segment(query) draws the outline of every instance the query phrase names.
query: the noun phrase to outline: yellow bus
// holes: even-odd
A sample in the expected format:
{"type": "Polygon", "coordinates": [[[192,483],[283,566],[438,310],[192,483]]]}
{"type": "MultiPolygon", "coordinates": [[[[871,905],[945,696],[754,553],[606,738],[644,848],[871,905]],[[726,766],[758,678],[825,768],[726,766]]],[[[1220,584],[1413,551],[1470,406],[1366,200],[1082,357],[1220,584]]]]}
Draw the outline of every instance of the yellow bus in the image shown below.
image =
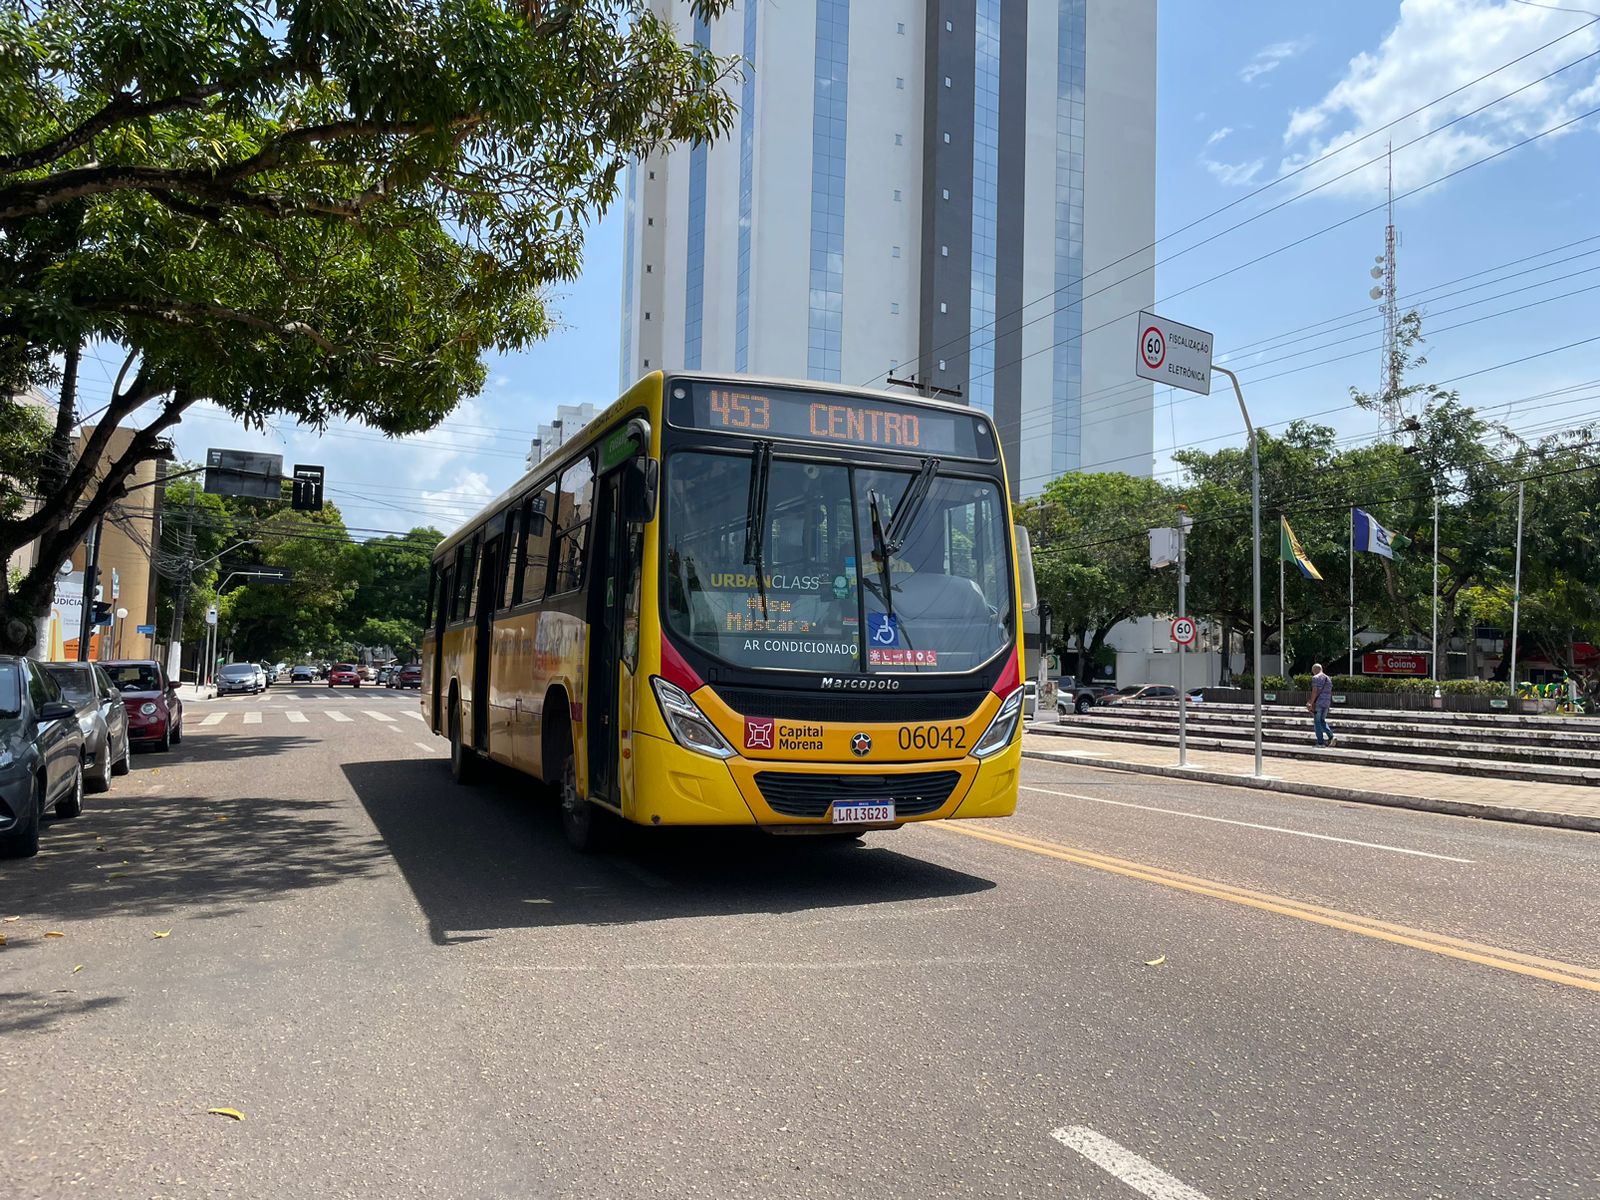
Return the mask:
{"type": "Polygon", "coordinates": [[[599,845],[625,821],[642,825],[748,825],[779,832],[848,837],[924,819],[1009,816],[1016,805],[1023,711],[1022,608],[1032,586],[1022,531],[1014,531],[998,439],[987,415],[961,406],[832,385],[691,373],[651,374],[436,549],[423,651],[423,711],[435,733],[449,739],[453,776],[468,783],[488,759],[542,781],[557,795],[567,836],[581,850],[599,845]]]}

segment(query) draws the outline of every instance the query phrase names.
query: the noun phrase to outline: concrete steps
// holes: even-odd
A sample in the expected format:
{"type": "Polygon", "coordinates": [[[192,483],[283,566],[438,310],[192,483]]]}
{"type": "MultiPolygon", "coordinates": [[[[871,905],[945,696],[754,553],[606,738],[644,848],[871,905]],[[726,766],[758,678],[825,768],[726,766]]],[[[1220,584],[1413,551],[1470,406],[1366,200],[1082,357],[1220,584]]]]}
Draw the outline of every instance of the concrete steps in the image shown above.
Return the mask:
{"type": "MultiPolygon", "coordinates": [[[[1493,731],[1441,725],[1425,727],[1402,722],[1349,722],[1339,713],[1330,719],[1341,748],[1366,751],[1375,758],[1422,755],[1548,765],[1600,768],[1600,738],[1578,733],[1519,730],[1493,731]]],[[[1176,711],[1137,711],[1120,707],[1060,718],[1061,727],[1089,734],[1094,730],[1105,736],[1114,729],[1176,735],[1176,711]]],[[[1253,742],[1253,720],[1249,712],[1221,714],[1189,710],[1189,735],[1253,742]]],[[[1264,737],[1293,745],[1313,740],[1310,716],[1304,713],[1294,716],[1274,713],[1263,717],[1264,737]]]]}
{"type": "MultiPolygon", "coordinates": [[[[1335,709],[1330,718],[1338,741],[1334,748],[1315,748],[1309,714],[1297,706],[1268,706],[1263,713],[1264,754],[1274,757],[1478,776],[1496,779],[1600,786],[1600,721],[1595,718],[1335,709]]],[[[1029,733],[1177,748],[1177,707],[1175,702],[1154,701],[1097,706],[1084,715],[1069,715],[1029,726],[1029,733]]],[[[1253,754],[1253,712],[1249,705],[1200,703],[1188,708],[1188,742],[1193,749],[1253,754]]]]}

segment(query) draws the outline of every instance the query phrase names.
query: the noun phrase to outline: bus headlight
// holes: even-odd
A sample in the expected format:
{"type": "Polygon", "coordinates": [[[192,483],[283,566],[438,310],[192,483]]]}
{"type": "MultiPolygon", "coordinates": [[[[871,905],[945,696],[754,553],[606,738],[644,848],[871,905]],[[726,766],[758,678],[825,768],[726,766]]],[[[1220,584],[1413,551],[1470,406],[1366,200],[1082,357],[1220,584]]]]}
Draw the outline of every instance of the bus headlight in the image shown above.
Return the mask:
{"type": "Polygon", "coordinates": [[[1009,744],[1020,723],[1025,688],[1019,686],[1005,700],[986,731],[970,751],[975,757],[984,758],[1002,749],[1009,744]]]}
{"type": "Polygon", "coordinates": [[[736,752],[689,696],[680,688],[660,677],[652,677],[651,681],[665,720],[676,741],[685,748],[719,759],[724,759],[734,756],[736,752]]]}

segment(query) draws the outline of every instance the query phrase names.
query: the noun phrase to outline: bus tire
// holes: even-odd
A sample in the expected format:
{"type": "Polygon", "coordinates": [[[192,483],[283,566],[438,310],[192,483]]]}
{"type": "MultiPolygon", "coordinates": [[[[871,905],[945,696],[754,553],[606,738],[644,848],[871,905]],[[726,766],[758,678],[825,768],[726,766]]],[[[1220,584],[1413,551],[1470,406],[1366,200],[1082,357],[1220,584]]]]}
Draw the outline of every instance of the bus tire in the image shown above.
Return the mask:
{"type": "Polygon", "coordinates": [[[468,787],[477,781],[480,763],[476,753],[464,744],[462,729],[461,710],[458,696],[452,694],[449,711],[450,773],[455,782],[468,787]]]}
{"type": "Polygon", "coordinates": [[[618,822],[614,814],[592,802],[582,794],[577,782],[575,753],[573,749],[570,724],[564,724],[552,739],[553,754],[548,760],[559,764],[559,772],[556,777],[556,789],[564,835],[573,848],[583,855],[602,852],[613,846],[616,840],[618,822]]]}

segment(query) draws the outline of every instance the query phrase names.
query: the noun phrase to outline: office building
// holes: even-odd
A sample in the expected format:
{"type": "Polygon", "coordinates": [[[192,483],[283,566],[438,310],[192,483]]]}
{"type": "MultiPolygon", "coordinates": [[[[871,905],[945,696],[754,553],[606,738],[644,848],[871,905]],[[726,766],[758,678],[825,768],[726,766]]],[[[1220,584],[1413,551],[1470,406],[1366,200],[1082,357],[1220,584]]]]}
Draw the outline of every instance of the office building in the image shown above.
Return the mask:
{"type": "Polygon", "coordinates": [[[525,458],[526,468],[531,471],[546,457],[552,455],[564,441],[574,436],[595,417],[597,411],[592,403],[585,402],[577,405],[558,404],[555,417],[549,422],[541,423],[538,427],[538,435],[531,440],[529,450],[525,458]]]}
{"type": "Polygon", "coordinates": [[[652,0],[685,37],[748,62],[733,90],[739,106],[732,135],[714,145],[681,146],[631,165],[626,178],[621,374],[625,385],[652,369],[695,368],[884,386],[891,374],[952,391],[996,416],[1016,491],[1026,497],[1066,470],[1151,470],[1152,388],[1133,379],[1136,313],[1153,301],[1156,0],[744,0],[714,24],[695,20],[684,0],[652,0]]]}

